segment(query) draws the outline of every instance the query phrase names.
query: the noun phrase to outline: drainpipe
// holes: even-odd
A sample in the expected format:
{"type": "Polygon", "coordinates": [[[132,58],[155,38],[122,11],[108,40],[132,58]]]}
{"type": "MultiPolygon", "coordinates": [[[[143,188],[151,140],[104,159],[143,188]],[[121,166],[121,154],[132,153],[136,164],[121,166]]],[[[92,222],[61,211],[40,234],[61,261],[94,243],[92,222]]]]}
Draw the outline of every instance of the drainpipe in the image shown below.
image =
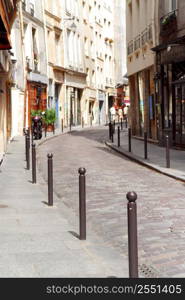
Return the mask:
{"type": "Polygon", "coordinates": [[[24,84],[24,122],[23,127],[27,127],[28,125],[27,110],[28,112],[28,105],[27,100],[28,102],[27,89],[27,78],[26,61],[25,53],[24,36],[23,18],[22,8],[22,4],[21,2],[17,5],[19,5],[19,11],[20,29],[21,35],[22,53],[23,70],[24,84]]]}

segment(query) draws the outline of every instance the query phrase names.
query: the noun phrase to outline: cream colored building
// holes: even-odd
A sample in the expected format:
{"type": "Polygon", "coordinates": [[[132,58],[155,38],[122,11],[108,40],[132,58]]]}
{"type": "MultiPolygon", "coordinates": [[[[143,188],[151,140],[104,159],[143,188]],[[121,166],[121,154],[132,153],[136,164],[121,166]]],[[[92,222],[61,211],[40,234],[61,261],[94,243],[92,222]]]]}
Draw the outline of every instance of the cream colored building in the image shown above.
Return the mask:
{"type": "Polygon", "coordinates": [[[127,49],[127,65],[129,81],[132,121],[132,131],[134,135],[143,136],[144,131],[148,131],[149,138],[156,139],[156,121],[155,117],[154,94],[155,94],[154,87],[154,69],[155,57],[151,48],[155,46],[156,42],[155,38],[155,34],[156,6],[156,0],[127,0],[126,7],[126,11],[127,49]]]}
{"type": "Polygon", "coordinates": [[[47,35],[48,71],[49,82],[48,95],[48,105],[56,108],[58,116],[58,124],[60,127],[62,118],[65,126],[73,126],[80,125],[83,119],[85,124],[104,124],[106,121],[106,115],[108,115],[108,107],[109,99],[115,95],[114,64],[114,1],[64,0],[59,2],[55,1],[45,0],[45,20],[47,35]]]}

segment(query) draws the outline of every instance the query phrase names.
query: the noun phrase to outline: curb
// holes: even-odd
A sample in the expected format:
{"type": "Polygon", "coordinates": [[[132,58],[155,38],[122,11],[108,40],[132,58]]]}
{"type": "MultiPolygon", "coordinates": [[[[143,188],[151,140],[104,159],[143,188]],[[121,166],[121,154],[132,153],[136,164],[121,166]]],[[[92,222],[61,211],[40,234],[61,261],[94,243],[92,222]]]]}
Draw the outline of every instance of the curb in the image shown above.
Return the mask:
{"type": "Polygon", "coordinates": [[[120,150],[115,146],[108,142],[105,142],[105,145],[113,150],[118,153],[137,163],[154,171],[169,177],[182,182],[185,183],[185,179],[179,177],[168,173],[159,169],[160,168],[155,167],[150,164],[144,162],[137,158],[132,155],[131,155],[125,151],[121,150],[120,150]]]}

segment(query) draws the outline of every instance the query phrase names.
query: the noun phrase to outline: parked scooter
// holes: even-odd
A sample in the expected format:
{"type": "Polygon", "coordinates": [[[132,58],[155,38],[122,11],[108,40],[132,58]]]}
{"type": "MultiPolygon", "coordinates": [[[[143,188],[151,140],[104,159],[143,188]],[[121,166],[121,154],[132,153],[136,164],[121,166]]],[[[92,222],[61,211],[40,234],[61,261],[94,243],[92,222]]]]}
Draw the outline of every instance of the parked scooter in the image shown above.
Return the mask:
{"type": "Polygon", "coordinates": [[[42,138],[42,117],[38,116],[34,116],[33,118],[32,116],[32,131],[33,139],[37,140],[42,138]]]}

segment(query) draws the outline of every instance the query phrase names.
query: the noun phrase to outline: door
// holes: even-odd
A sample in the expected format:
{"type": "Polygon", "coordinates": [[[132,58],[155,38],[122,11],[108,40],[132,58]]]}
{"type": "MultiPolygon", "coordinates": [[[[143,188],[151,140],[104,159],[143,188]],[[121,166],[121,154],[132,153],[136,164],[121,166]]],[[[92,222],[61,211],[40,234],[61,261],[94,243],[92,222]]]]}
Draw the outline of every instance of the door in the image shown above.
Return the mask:
{"type": "Polygon", "coordinates": [[[55,126],[58,127],[59,117],[59,98],[60,86],[59,84],[55,84],[55,104],[56,118],[55,126]]]}

